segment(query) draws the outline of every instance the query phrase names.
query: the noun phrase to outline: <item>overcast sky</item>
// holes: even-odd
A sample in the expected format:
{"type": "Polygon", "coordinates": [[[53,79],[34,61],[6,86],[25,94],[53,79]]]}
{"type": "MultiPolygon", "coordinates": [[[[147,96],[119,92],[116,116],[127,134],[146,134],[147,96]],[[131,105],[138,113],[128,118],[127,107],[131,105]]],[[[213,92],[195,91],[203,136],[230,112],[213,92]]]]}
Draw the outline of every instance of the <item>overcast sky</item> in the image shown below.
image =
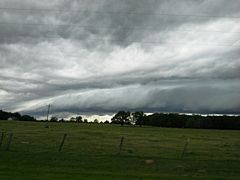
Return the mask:
{"type": "Polygon", "coordinates": [[[25,0],[0,0],[0,109],[38,114],[45,113],[47,104],[52,104],[55,112],[86,113],[110,113],[122,110],[141,110],[147,112],[185,112],[208,113],[240,113],[240,0],[234,0],[100,0],[43,0],[39,1],[25,0]]]}

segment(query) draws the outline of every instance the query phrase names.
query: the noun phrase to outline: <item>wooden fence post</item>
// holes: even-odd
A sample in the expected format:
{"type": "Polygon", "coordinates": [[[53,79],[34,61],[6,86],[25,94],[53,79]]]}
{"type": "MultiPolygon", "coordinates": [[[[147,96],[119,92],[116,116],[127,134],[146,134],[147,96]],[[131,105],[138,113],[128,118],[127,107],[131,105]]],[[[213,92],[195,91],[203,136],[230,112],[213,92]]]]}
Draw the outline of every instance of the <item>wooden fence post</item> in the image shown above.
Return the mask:
{"type": "Polygon", "coordinates": [[[190,142],[190,138],[188,138],[183,149],[181,156],[182,159],[187,149],[188,145],[190,142]]]}
{"type": "Polygon", "coordinates": [[[9,151],[10,147],[13,137],[13,133],[10,133],[9,136],[7,144],[6,151],[9,151]]]}
{"type": "Polygon", "coordinates": [[[58,151],[61,152],[62,150],[62,148],[64,144],[65,140],[67,136],[67,134],[64,134],[60,145],[58,151]]]}
{"type": "Polygon", "coordinates": [[[118,154],[120,155],[122,150],[124,138],[122,135],[119,146],[119,150],[118,154]]]}

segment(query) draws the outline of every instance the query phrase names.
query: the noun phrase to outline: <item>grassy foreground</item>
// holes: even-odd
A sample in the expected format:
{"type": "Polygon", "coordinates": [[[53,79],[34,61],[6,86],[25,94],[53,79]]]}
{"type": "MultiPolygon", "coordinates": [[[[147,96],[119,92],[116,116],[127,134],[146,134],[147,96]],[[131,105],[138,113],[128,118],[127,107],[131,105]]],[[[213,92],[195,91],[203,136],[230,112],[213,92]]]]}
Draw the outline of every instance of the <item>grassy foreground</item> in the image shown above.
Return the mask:
{"type": "Polygon", "coordinates": [[[0,121],[0,131],[6,133],[0,151],[0,179],[9,180],[35,180],[56,179],[60,180],[67,179],[102,179],[106,180],[131,179],[240,179],[240,131],[207,130],[185,129],[176,129],[152,127],[122,127],[114,125],[92,124],[58,123],[48,123],[49,128],[45,128],[46,123],[35,122],[0,121]],[[13,133],[13,139],[9,151],[6,150],[8,139],[7,133],[13,133]],[[68,133],[63,147],[62,152],[57,152],[64,133],[68,133]],[[120,155],[118,155],[120,139],[124,135],[123,148],[120,155]],[[188,138],[190,138],[185,154],[182,156],[183,149],[188,138]],[[153,164],[146,164],[145,161],[150,159],[155,161],[153,164]]]}

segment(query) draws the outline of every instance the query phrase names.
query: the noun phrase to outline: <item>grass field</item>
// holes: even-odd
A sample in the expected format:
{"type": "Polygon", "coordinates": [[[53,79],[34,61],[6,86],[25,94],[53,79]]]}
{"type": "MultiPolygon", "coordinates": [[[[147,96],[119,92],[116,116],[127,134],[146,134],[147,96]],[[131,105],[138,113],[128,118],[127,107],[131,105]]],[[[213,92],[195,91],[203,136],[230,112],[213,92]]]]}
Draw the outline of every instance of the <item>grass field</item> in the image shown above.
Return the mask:
{"type": "Polygon", "coordinates": [[[45,128],[46,123],[34,122],[0,121],[0,130],[6,132],[0,152],[0,180],[33,180],[56,179],[60,180],[67,179],[102,179],[106,180],[131,179],[240,179],[240,131],[207,130],[187,129],[177,129],[150,127],[122,127],[114,125],[96,124],[58,123],[48,123],[49,128],[45,128]],[[9,151],[6,151],[8,136],[6,133],[13,133],[13,139],[9,151]],[[62,152],[57,152],[64,133],[68,133],[63,147],[62,152]],[[124,135],[123,148],[120,155],[118,155],[120,139],[124,135]],[[182,157],[183,149],[188,138],[191,138],[185,153],[182,157]],[[147,159],[152,159],[156,163],[150,164],[144,163],[147,159]]]}

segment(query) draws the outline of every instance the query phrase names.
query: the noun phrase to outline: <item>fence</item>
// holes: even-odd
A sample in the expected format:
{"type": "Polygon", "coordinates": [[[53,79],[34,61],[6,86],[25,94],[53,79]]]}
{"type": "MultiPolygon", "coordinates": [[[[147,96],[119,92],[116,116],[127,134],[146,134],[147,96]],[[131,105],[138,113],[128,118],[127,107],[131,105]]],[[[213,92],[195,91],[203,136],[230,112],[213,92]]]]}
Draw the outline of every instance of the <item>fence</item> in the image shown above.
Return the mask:
{"type": "Polygon", "coordinates": [[[95,132],[86,132],[88,131],[80,133],[64,133],[60,132],[38,133],[27,132],[25,133],[3,132],[0,133],[0,151],[21,152],[51,152],[78,153],[82,155],[122,155],[147,157],[170,158],[168,159],[175,158],[179,159],[188,158],[198,159],[202,160],[207,159],[220,159],[224,158],[229,160],[239,158],[235,156],[238,149],[239,144],[230,143],[227,139],[222,138],[186,138],[188,137],[176,138],[166,137],[164,138],[140,136],[125,134],[126,135],[115,134],[111,136],[111,133],[95,132]]]}

